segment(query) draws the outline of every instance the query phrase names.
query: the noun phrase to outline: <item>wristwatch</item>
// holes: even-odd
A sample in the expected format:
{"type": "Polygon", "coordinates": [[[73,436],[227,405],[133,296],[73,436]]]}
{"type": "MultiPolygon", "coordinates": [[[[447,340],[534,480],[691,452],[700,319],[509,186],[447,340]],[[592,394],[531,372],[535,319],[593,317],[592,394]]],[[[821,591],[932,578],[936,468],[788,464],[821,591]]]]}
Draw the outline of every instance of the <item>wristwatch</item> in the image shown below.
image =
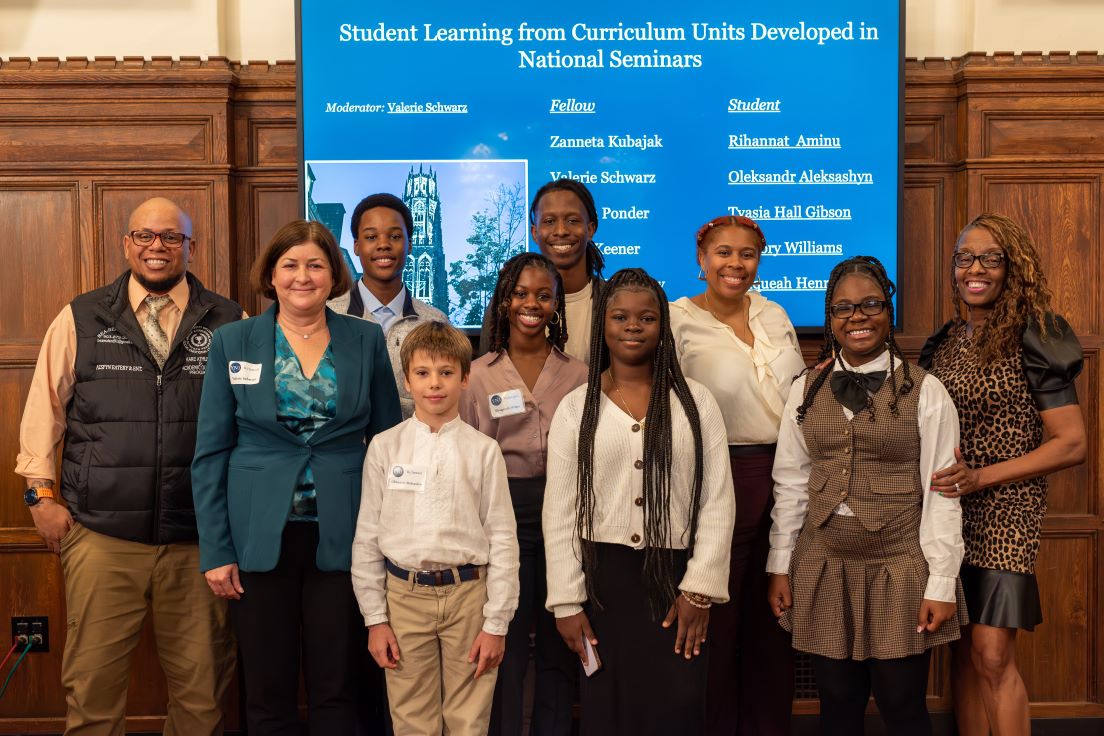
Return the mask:
{"type": "Polygon", "coordinates": [[[44,486],[31,487],[25,491],[24,498],[25,504],[29,507],[35,507],[41,500],[46,498],[56,500],[56,496],[52,488],[44,486]]]}

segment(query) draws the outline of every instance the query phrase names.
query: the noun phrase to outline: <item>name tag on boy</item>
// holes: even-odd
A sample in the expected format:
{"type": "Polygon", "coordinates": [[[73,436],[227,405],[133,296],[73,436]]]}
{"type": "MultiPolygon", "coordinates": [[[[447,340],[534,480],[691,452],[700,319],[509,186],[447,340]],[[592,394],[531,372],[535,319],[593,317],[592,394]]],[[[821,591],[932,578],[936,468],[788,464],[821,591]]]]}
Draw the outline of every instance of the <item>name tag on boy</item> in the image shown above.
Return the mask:
{"type": "Polygon", "coordinates": [[[388,475],[388,490],[419,492],[426,491],[426,468],[423,466],[396,464],[391,466],[388,475]]]}
{"type": "Polygon", "coordinates": [[[262,368],[262,364],[256,364],[240,361],[230,361],[228,365],[230,384],[238,384],[253,385],[259,383],[262,368]]]}
{"type": "Polygon", "coordinates": [[[514,389],[508,391],[492,394],[488,398],[490,412],[493,418],[500,418],[524,413],[526,410],[524,398],[520,389],[514,389]]]}

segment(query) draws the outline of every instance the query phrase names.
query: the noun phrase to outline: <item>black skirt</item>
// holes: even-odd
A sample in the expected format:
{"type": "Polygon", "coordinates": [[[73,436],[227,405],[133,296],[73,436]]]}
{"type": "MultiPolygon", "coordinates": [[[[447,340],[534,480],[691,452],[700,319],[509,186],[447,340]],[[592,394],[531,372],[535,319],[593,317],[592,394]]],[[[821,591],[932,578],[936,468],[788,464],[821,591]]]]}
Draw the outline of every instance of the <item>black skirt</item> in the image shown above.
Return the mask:
{"type": "MultiPolygon", "coordinates": [[[[603,668],[590,677],[580,674],[581,735],[586,736],[699,734],[704,732],[707,651],[689,661],[674,652],[677,623],[666,629],[661,626],[663,615],[653,618],[643,577],[644,552],[616,544],[596,544],[596,570],[593,581],[595,595],[601,606],[589,603],[584,607],[598,641],[597,652],[603,668]]],[[[687,556],[684,550],[676,553],[676,580],[685,572],[687,556]]]]}
{"type": "Polygon", "coordinates": [[[980,624],[994,627],[1022,629],[1031,631],[1043,621],[1037,580],[1034,574],[983,568],[962,564],[959,575],[963,586],[970,624],[980,624]]]}

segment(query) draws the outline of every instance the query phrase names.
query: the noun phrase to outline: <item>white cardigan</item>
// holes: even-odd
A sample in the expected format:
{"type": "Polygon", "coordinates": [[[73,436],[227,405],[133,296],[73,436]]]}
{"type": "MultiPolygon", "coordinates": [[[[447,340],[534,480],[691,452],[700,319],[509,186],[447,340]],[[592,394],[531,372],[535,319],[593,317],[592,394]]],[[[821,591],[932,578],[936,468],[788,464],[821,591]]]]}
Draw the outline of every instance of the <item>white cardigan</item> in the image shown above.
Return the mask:
{"type": "MultiPolygon", "coordinates": [[[[547,608],[559,618],[579,613],[587,597],[576,528],[578,502],[577,443],[587,385],[581,386],[566,396],[558,408],[549,431],[547,481],[543,509],[548,589],[547,608]]],[[[704,454],[703,483],[695,548],[679,588],[723,602],[729,598],[727,587],[735,507],[725,425],[716,401],[704,386],[687,378],[700,417],[704,454]]],[[[602,394],[595,441],[593,486],[596,490],[593,542],[622,544],[637,549],[644,549],[644,506],[636,504],[643,496],[642,431],[632,431],[636,421],[602,394]]],[[[666,545],[673,549],[687,548],[690,499],[694,468],[693,439],[688,421],[677,396],[671,394],[673,460],[670,483],[672,537],[666,545]]]]}

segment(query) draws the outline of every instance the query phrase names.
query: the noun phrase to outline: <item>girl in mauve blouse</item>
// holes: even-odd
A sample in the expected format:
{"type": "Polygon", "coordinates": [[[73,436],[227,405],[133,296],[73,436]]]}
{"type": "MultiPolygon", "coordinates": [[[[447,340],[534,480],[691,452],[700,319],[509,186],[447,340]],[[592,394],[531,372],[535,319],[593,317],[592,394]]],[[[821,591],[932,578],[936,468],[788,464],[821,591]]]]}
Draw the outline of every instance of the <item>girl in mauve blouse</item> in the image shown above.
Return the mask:
{"type": "Polygon", "coordinates": [[[524,730],[524,680],[528,667],[531,631],[535,630],[535,690],[531,721],[533,734],[569,736],[573,722],[571,710],[577,692],[575,659],[557,633],[553,616],[542,606],[546,596],[544,542],[541,530],[548,431],[561,398],[587,381],[587,365],[563,352],[568,333],[561,277],[554,264],[540,253],[524,253],[511,258],[502,268],[490,306],[489,352],[473,362],[468,387],[460,401],[461,418],[498,442],[506,463],[520,547],[520,601],[506,639],[506,651],[497,683],[489,733],[520,736],[524,730]]]}

